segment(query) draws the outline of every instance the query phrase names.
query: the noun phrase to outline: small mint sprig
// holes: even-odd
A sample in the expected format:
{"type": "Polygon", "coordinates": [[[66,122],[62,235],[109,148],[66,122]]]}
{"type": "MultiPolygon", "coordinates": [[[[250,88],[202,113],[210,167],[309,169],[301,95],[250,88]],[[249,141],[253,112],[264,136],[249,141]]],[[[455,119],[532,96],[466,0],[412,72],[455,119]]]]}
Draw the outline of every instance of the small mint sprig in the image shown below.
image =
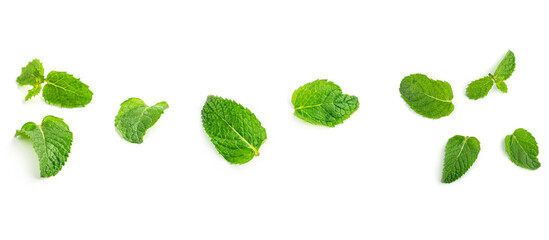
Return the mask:
{"type": "Polygon", "coordinates": [[[504,93],[507,93],[508,89],[507,85],[504,81],[510,77],[514,71],[515,67],[515,54],[511,51],[509,49],[505,56],[500,63],[494,73],[487,76],[474,81],[469,84],[466,90],[466,96],[470,99],[477,100],[486,96],[493,87],[494,83],[498,89],[504,93]]]}
{"type": "Polygon", "coordinates": [[[21,75],[17,78],[16,82],[21,86],[28,85],[34,87],[28,91],[25,101],[27,101],[41,92],[46,102],[63,108],[70,108],[83,107],[90,103],[93,95],[88,86],[72,75],[65,72],[52,71],[48,73],[47,77],[44,77],[44,69],[42,64],[38,59],[34,59],[27,64],[27,66],[23,67],[21,75]],[[42,88],[42,83],[47,83],[43,86],[42,88]]]}

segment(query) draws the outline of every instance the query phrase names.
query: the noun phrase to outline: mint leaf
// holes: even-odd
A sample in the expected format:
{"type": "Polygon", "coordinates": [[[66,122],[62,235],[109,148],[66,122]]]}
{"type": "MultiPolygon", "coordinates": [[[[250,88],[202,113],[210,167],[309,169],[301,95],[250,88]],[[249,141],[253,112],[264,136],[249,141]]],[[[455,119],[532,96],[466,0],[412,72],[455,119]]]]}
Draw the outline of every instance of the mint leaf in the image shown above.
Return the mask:
{"type": "Polygon", "coordinates": [[[139,144],[143,142],[143,137],[146,133],[146,131],[156,123],[165,110],[169,108],[168,104],[165,102],[160,102],[150,107],[144,103],[140,98],[130,98],[122,103],[119,111],[115,119],[115,126],[122,137],[129,142],[139,144]]]}
{"type": "Polygon", "coordinates": [[[520,128],[515,130],[513,134],[506,136],[505,141],[505,149],[511,161],[520,167],[527,169],[534,170],[538,169],[541,165],[537,157],[539,151],[536,140],[531,133],[524,129],[520,128]]]}
{"type": "Polygon", "coordinates": [[[60,107],[68,108],[83,107],[91,102],[93,93],[90,91],[88,86],[72,75],[64,72],[51,71],[47,76],[46,80],[47,84],[43,87],[43,97],[49,104],[56,105],[60,107]]]}
{"type": "Polygon", "coordinates": [[[40,167],[41,177],[48,177],[55,176],[62,168],[67,160],[73,139],[73,134],[69,129],[68,125],[64,123],[62,119],[52,116],[46,116],[40,125],[38,125],[33,122],[29,122],[23,125],[22,129],[17,131],[15,136],[30,140],[36,153],[38,156],[40,167]]]}
{"type": "Polygon", "coordinates": [[[501,91],[504,93],[507,93],[508,89],[506,83],[502,80],[497,79],[496,82],[496,87],[501,91]]]}
{"type": "Polygon", "coordinates": [[[493,76],[491,73],[487,76],[475,81],[471,82],[467,88],[466,95],[471,99],[476,100],[485,97],[493,86],[493,82],[495,82],[497,88],[504,93],[507,93],[508,88],[504,80],[508,79],[512,74],[514,70],[515,66],[515,57],[513,53],[509,50],[503,59],[498,66],[493,76]],[[490,79],[490,81],[487,80],[490,79]]]}
{"type": "Polygon", "coordinates": [[[494,73],[496,79],[502,80],[506,80],[511,76],[514,71],[515,67],[515,56],[513,52],[509,50],[508,51],[498,66],[494,73]]]}
{"type": "Polygon", "coordinates": [[[22,68],[22,72],[20,76],[15,80],[20,86],[29,85],[34,87],[29,90],[27,95],[24,100],[26,101],[37,95],[41,89],[41,85],[44,81],[44,70],[42,64],[38,59],[35,59],[30,62],[26,66],[22,68]]]}
{"type": "Polygon", "coordinates": [[[468,170],[473,164],[476,160],[481,149],[480,147],[480,143],[477,138],[473,137],[467,137],[456,135],[448,140],[445,150],[444,167],[443,166],[442,180],[440,180],[444,183],[450,183],[455,181],[465,174],[468,170]]]}
{"type": "Polygon", "coordinates": [[[466,90],[466,94],[468,98],[476,100],[485,97],[492,88],[494,83],[491,77],[488,76],[474,81],[469,84],[466,90]]]}
{"type": "Polygon", "coordinates": [[[343,121],[349,118],[359,107],[358,97],[345,94],[343,94],[341,88],[333,82],[323,79],[308,83],[294,91],[292,98],[292,103],[295,110],[294,115],[312,124],[334,127],[335,125],[343,123],[343,121]]]}
{"type": "Polygon", "coordinates": [[[453,96],[452,88],[448,82],[437,80],[433,80],[422,74],[413,74],[406,77],[401,81],[400,89],[401,96],[410,107],[413,110],[417,113],[425,117],[435,119],[450,115],[454,109],[454,106],[452,102],[453,96]]]}
{"type": "Polygon", "coordinates": [[[250,110],[232,100],[226,99],[217,96],[209,95],[202,109],[202,121],[204,129],[211,139],[212,142],[218,151],[229,163],[236,164],[243,164],[248,162],[255,156],[259,156],[259,149],[265,141],[267,137],[265,128],[262,127],[260,122],[250,110]]]}

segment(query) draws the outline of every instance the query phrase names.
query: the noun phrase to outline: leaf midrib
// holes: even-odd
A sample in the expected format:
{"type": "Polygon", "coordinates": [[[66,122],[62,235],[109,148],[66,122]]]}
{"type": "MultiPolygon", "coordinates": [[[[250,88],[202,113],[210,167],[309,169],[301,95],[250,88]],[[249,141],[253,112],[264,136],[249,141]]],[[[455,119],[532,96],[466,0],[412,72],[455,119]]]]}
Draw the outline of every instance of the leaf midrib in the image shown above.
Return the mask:
{"type": "Polygon", "coordinates": [[[73,93],[78,96],[82,96],[82,95],[74,91],[67,89],[56,84],[50,81],[47,81],[46,79],[47,84],[45,85],[50,84],[58,88],[60,88],[66,91],[73,93]]]}
{"type": "Polygon", "coordinates": [[[42,135],[42,137],[44,144],[45,151],[46,157],[49,156],[48,151],[47,142],[41,125],[37,125],[39,130],[40,130],[40,132],[42,135]]]}
{"type": "Polygon", "coordinates": [[[456,163],[457,163],[460,156],[463,150],[465,145],[470,137],[465,137],[464,141],[463,142],[462,146],[458,154],[455,159],[455,160],[451,165],[452,169],[453,167],[456,163]]]}
{"type": "Polygon", "coordinates": [[[426,96],[439,101],[444,102],[451,103],[452,101],[453,100],[448,100],[440,99],[430,95],[423,92],[422,94],[424,94],[426,96]]]}
{"type": "Polygon", "coordinates": [[[214,108],[210,105],[212,103],[208,103],[208,107],[221,119],[241,138],[241,140],[244,141],[254,152],[255,156],[259,156],[259,151],[252,145],[230,124],[218,113],[216,112],[214,108]]]}
{"type": "Polygon", "coordinates": [[[517,144],[522,150],[526,156],[528,160],[532,160],[532,157],[531,159],[528,153],[522,146],[518,140],[518,138],[514,135],[516,134],[512,134],[513,139],[515,140],[517,144]]]}
{"type": "Polygon", "coordinates": [[[319,106],[331,104],[336,104],[332,102],[333,103],[324,103],[312,105],[302,106],[295,108],[295,110],[305,109],[308,108],[319,107],[319,106]]]}

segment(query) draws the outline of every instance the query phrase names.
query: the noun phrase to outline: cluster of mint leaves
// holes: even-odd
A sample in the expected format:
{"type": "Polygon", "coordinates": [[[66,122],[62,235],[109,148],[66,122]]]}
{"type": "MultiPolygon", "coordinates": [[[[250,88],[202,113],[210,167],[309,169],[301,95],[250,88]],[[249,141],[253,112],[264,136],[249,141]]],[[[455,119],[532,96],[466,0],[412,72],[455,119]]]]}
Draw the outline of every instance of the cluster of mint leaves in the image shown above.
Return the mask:
{"type": "MultiPolygon", "coordinates": [[[[441,181],[444,183],[452,183],[461,177],[466,173],[476,160],[481,150],[479,139],[470,136],[466,137],[457,135],[448,140],[445,149],[444,165],[443,168],[441,181]]],[[[513,163],[520,167],[531,170],[537,170],[541,165],[537,157],[539,153],[538,146],[536,140],[530,132],[522,128],[516,129],[512,134],[505,136],[505,151],[513,163]]]]}
{"type": "MultiPolygon", "coordinates": [[[[261,123],[251,111],[235,101],[216,96],[209,95],[202,111],[202,121],[204,129],[220,154],[231,164],[245,164],[259,154],[259,149],[266,140],[267,134],[261,123]]],[[[359,107],[358,97],[354,96],[343,94],[341,88],[336,84],[325,79],[315,81],[308,83],[294,91],[292,98],[292,102],[296,116],[312,124],[333,127],[348,119],[359,107]]],[[[61,170],[68,158],[72,142],[72,133],[66,123],[60,117],[48,116],[43,119],[41,126],[30,121],[16,132],[16,137],[20,137],[31,141],[38,156],[42,178],[54,176],[61,170]]],[[[26,101],[35,96],[42,90],[42,84],[46,83],[43,92],[44,99],[51,104],[66,108],[83,107],[90,102],[93,94],[87,85],[71,75],[64,72],[51,72],[45,78],[42,64],[39,60],[35,59],[22,68],[22,74],[16,79],[19,85],[30,85],[34,88],[29,90],[26,101]]],[[[161,102],[149,107],[144,101],[138,98],[129,98],[120,105],[120,109],[115,118],[115,127],[122,138],[131,143],[142,143],[147,130],[154,125],[169,106],[166,102],[161,102]]]]}
{"type": "MultiPolygon", "coordinates": [[[[32,86],[25,98],[26,101],[37,95],[41,92],[46,102],[63,108],[70,108],[83,107],[90,103],[93,95],[88,86],[72,75],[64,72],[51,71],[45,78],[43,65],[38,59],[34,59],[25,66],[16,81],[21,86],[28,85],[32,86]]],[[[43,118],[41,125],[31,122],[25,123],[20,130],[17,130],[15,136],[30,141],[38,157],[40,169],[40,176],[44,178],[54,176],[61,170],[67,161],[70,153],[73,139],[73,134],[63,119],[51,115],[43,118]]],[[[151,107],[147,106],[141,99],[131,98],[122,103],[118,114],[115,118],[115,127],[124,139],[132,143],[142,143],[146,131],[156,123],[162,114],[168,107],[167,102],[161,102],[151,107]]]]}
{"type": "MultiPolygon", "coordinates": [[[[203,127],[217,150],[230,164],[243,164],[248,162],[256,156],[259,156],[259,149],[268,137],[265,129],[255,115],[249,109],[234,101],[217,96],[209,95],[203,107],[201,114],[203,127]]],[[[334,127],[350,117],[359,107],[358,97],[345,94],[343,94],[341,88],[336,84],[325,79],[320,79],[315,81],[308,83],[294,91],[291,101],[294,107],[294,115],[303,120],[312,124],[330,127],[334,127]]]]}
{"type": "MultiPolygon", "coordinates": [[[[413,74],[404,78],[401,82],[399,90],[404,101],[417,113],[427,118],[436,119],[450,115],[454,110],[452,89],[450,84],[444,81],[431,79],[422,74],[413,74]]],[[[479,140],[475,137],[456,135],[448,140],[445,150],[444,163],[441,182],[446,183],[450,183],[455,181],[465,174],[477,159],[481,149],[479,140]]],[[[505,150],[512,162],[521,167],[526,169],[535,170],[541,166],[537,157],[539,152],[536,140],[527,130],[519,128],[505,138],[505,150]]],[[[466,90],[466,96],[471,99],[476,100],[485,97],[495,84],[498,89],[504,93],[508,90],[505,80],[509,79],[515,68],[515,56],[513,52],[509,50],[499,64],[494,73],[470,83],[466,90]]]]}
{"type": "MultiPolygon", "coordinates": [[[[72,75],[65,72],[53,71],[49,72],[45,78],[44,73],[44,69],[42,64],[38,59],[34,59],[23,68],[19,77],[15,80],[20,86],[24,86],[28,85],[32,86],[25,98],[26,102],[41,92],[44,99],[47,103],[64,108],[72,108],[83,107],[90,103],[92,99],[93,93],[88,86],[72,75]]],[[[54,176],[60,171],[67,161],[71,149],[73,138],[73,134],[70,130],[68,125],[60,118],[50,115],[44,117],[40,125],[33,122],[28,122],[23,125],[21,129],[16,131],[15,137],[19,137],[32,142],[33,147],[38,157],[41,177],[49,177],[54,176]]]]}
{"type": "MultiPolygon", "coordinates": [[[[248,162],[255,156],[259,156],[259,149],[267,137],[266,131],[257,118],[250,110],[234,101],[211,95],[207,99],[202,110],[202,122],[205,130],[217,150],[231,164],[243,164],[248,162]]],[[[326,80],[317,80],[301,87],[294,92],[292,99],[296,116],[310,123],[332,127],[341,123],[359,108],[358,97],[343,94],[339,86],[326,80]]],[[[46,83],[43,92],[44,99],[49,103],[65,108],[83,107],[90,102],[93,94],[87,85],[68,73],[52,71],[44,78],[44,70],[41,62],[35,59],[22,68],[22,73],[16,80],[19,85],[30,85],[34,87],[29,90],[26,101],[35,96],[42,90],[42,84],[46,83]]],[[[68,158],[72,141],[72,133],[62,119],[52,116],[48,116],[43,119],[41,126],[29,121],[15,134],[17,136],[31,141],[38,156],[42,178],[54,176],[61,170],[68,158]]],[[[147,130],[154,125],[169,106],[166,102],[160,102],[150,107],[142,100],[138,98],[130,98],[122,103],[119,111],[115,118],[115,127],[122,138],[129,142],[138,144],[142,143],[147,130]]]]}
{"type": "MultiPolygon", "coordinates": [[[[453,96],[452,86],[446,81],[429,79],[425,74],[412,74],[404,78],[401,82],[399,90],[402,97],[412,110],[421,115],[428,118],[437,119],[448,116],[454,111],[453,96]]],[[[474,81],[469,84],[466,90],[466,97],[476,100],[485,97],[495,84],[497,88],[506,93],[508,88],[505,82],[512,74],[515,68],[515,56],[513,52],[509,50],[498,66],[495,73],[474,81]]]]}
{"type": "MultiPolygon", "coordinates": [[[[267,138],[266,130],[254,114],[247,108],[232,100],[210,95],[202,109],[202,123],[205,131],[220,154],[231,164],[245,164],[259,154],[259,149],[267,138]]],[[[291,101],[294,107],[294,115],[312,124],[333,127],[344,122],[359,108],[359,102],[356,96],[344,94],[339,86],[325,79],[320,79],[303,85],[294,91],[291,101]]],[[[65,108],[85,107],[91,100],[93,95],[88,86],[70,74],[53,71],[44,78],[44,70],[41,62],[35,59],[22,68],[22,73],[17,79],[17,84],[32,86],[24,100],[28,100],[42,92],[46,102],[65,108]]],[[[67,161],[72,143],[72,133],[62,119],[52,116],[46,116],[40,125],[28,121],[15,136],[30,140],[39,158],[41,177],[48,177],[56,175],[67,161]]],[[[448,82],[431,79],[422,74],[413,74],[404,78],[401,82],[399,90],[404,101],[417,113],[428,118],[436,119],[450,115],[454,109],[452,88],[448,82]]],[[[166,102],[160,102],[150,107],[138,98],[130,98],[122,103],[119,111],[115,118],[115,126],[122,138],[131,143],[142,143],[147,130],[154,125],[169,106],[166,102]]],[[[476,160],[480,152],[480,141],[476,138],[457,135],[448,140],[445,153],[442,182],[451,183],[464,175],[476,160]]],[[[525,129],[517,129],[514,133],[505,137],[505,149],[512,162],[521,167],[534,170],[541,166],[537,157],[539,152],[535,138],[525,129]]],[[[468,84],[466,95],[474,100],[485,97],[494,84],[503,92],[508,92],[505,82],[512,74],[515,67],[515,55],[509,50],[494,73],[468,84]]]]}

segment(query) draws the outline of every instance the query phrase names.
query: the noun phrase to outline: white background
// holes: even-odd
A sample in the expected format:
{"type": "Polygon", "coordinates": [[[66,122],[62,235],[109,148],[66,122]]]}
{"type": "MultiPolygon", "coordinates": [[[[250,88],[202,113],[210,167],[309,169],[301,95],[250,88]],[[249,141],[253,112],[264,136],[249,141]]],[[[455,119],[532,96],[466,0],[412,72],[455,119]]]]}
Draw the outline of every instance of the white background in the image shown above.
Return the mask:
{"type": "Polygon", "coordinates": [[[0,100],[2,107],[0,130],[0,239],[547,239],[549,235],[548,155],[549,149],[549,126],[546,112],[549,57],[549,18],[547,1],[313,1],[271,1],[1,1],[0,6],[0,100]],[[268,139],[260,150],[261,156],[242,166],[231,165],[218,154],[201,127],[200,110],[209,93],[233,99],[252,110],[267,130],[268,139]],[[344,92],[360,97],[360,109],[343,124],[333,128],[310,125],[292,115],[291,94],[297,87],[321,77],[338,83],[344,92]],[[46,70],[68,71],[89,85],[94,94],[92,102],[83,109],[62,109],[46,104],[41,96],[24,103],[27,87],[18,87],[15,80],[24,65],[34,58],[40,58],[46,70]],[[58,176],[40,180],[37,159],[31,145],[12,136],[26,121],[40,122],[46,114],[64,118],[75,135],[71,155],[58,176]],[[437,120],[425,119],[409,109],[397,91],[402,77],[419,72],[449,82],[453,86],[455,110],[450,116],[437,120]],[[165,99],[171,106],[147,135],[142,145],[130,144],[119,137],[113,125],[120,103],[130,97],[140,97],[150,105],[165,99]],[[475,164],[461,179],[449,185],[440,183],[445,142],[456,134],[477,137],[483,147],[475,164]],[[517,68],[508,82],[508,94],[494,90],[483,100],[471,101],[464,96],[467,83],[491,73],[509,48],[516,54],[517,68]],[[504,137],[520,127],[531,131],[539,143],[542,167],[534,172],[519,168],[504,153],[504,137]]]}

